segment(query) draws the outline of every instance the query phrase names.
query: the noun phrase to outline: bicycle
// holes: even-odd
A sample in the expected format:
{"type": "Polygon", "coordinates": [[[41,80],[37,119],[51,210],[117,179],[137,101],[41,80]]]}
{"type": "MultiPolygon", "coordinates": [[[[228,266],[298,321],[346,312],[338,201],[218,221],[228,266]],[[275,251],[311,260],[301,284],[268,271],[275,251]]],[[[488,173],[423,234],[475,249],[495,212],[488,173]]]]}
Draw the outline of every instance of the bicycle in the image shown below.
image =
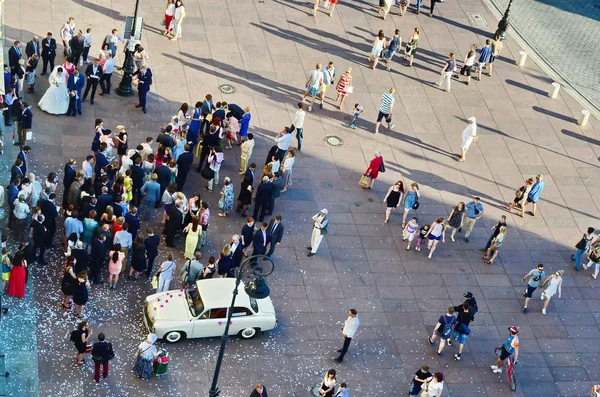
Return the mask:
{"type": "MultiPolygon", "coordinates": [[[[515,366],[516,362],[512,360],[512,355],[507,358],[506,370],[508,377],[509,384],[510,388],[513,392],[516,391],[516,383],[515,366]]],[[[501,354],[502,348],[496,348],[495,351],[496,356],[499,358],[501,354]]]]}

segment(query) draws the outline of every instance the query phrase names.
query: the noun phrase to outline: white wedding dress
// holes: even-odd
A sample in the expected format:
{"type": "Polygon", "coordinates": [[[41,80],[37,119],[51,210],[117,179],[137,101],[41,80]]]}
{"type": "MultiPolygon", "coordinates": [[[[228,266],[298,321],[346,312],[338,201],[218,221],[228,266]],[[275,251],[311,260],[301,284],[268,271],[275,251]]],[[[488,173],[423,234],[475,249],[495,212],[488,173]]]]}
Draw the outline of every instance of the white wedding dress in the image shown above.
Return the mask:
{"type": "Polygon", "coordinates": [[[57,71],[60,66],[56,66],[50,75],[49,78],[50,85],[46,92],[38,103],[38,106],[44,111],[51,114],[65,114],[67,113],[70,101],[65,78],[66,73],[63,68],[62,74],[58,75],[57,71]]]}

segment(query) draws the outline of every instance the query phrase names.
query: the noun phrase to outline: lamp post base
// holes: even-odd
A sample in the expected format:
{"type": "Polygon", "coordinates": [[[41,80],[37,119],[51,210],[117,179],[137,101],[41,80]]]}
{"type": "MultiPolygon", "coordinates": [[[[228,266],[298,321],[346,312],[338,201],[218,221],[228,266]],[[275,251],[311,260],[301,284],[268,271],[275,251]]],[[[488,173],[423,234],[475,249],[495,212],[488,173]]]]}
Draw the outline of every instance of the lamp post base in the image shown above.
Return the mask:
{"type": "Polygon", "coordinates": [[[126,59],[123,70],[123,77],[116,91],[117,95],[124,97],[130,97],[134,95],[134,92],[132,86],[132,77],[134,73],[134,64],[131,58],[131,52],[129,48],[128,48],[125,55],[126,59]]]}

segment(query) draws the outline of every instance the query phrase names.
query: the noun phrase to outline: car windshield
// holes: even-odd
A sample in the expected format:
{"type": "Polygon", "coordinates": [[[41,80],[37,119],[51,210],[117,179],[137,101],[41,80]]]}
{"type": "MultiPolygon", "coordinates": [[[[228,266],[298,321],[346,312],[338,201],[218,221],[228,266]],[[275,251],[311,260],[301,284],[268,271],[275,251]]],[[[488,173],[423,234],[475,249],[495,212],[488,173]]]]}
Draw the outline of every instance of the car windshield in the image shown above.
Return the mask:
{"type": "Polygon", "coordinates": [[[204,305],[199,294],[195,285],[186,289],[186,296],[190,312],[193,317],[199,316],[204,310],[204,305]]]}

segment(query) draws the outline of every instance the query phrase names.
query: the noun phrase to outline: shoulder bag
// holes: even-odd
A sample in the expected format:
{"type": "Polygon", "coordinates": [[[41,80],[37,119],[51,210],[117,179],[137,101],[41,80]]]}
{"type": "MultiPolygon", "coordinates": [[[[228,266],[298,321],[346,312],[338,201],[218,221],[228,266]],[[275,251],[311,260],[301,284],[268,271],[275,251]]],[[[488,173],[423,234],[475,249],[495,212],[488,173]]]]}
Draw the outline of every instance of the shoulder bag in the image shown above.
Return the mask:
{"type": "Polygon", "coordinates": [[[187,283],[191,264],[191,259],[188,259],[187,266],[186,266],[181,274],[181,280],[183,283],[187,283]]]}
{"type": "Polygon", "coordinates": [[[383,160],[379,168],[379,172],[385,173],[386,171],[386,169],[384,165],[384,164],[383,160]]]}

